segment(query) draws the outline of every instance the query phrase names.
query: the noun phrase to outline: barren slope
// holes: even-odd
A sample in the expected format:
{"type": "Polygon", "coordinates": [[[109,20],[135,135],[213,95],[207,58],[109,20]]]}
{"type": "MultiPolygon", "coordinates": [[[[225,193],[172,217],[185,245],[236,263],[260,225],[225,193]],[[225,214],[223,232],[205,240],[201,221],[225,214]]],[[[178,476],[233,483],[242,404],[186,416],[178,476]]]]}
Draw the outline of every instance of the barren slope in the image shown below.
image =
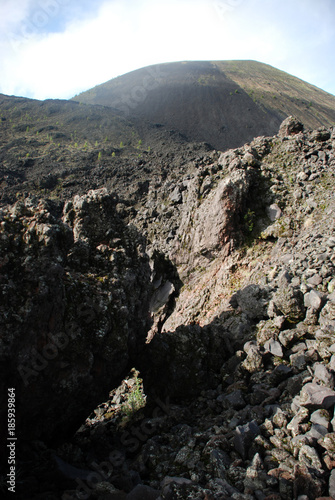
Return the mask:
{"type": "Polygon", "coordinates": [[[252,61],[211,61],[170,63],[151,66],[122,75],[77,96],[73,99],[81,102],[115,107],[124,113],[129,118],[138,118],[154,123],[158,122],[183,134],[190,140],[209,142],[214,148],[222,150],[239,146],[259,135],[271,135],[277,132],[282,120],[289,115],[293,115],[303,122],[306,128],[312,129],[321,126],[329,126],[335,124],[335,97],[301,80],[268,65],[252,61]]]}

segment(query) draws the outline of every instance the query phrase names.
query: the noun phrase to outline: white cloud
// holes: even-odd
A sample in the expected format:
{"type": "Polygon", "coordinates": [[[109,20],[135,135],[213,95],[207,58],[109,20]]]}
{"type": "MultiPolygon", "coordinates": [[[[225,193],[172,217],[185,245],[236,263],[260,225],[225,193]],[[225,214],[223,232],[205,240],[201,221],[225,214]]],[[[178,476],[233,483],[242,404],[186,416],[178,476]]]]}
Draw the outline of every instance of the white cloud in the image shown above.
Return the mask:
{"type": "Polygon", "coordinates": [[[4,33],[9,30],[13,29],[26,18],[29,8],[31,4],[31,0],[17,0],[14,4],[12,0],[2,0],[0,7],[0,33],[4,33]]]}
{"type": "Polygon", "coordinates": [[[151,64],[178,60],[255,59],[278,67],[319,85],[318,73],[322,81],[329,81],[332,65],[321,68],[318,64],[327,58],[334,58],[332,51],[334,39],[333,31],[334,5],[328,0],[320,0],[317,4],[310,0],[284,0],[280,3],[272,0],[172,0],[168,3],[162,0],[106,0],[94,15],[89,11],[84,15],[76,10],[77,0],[22,0],[17,0],[22,7],[21,13],[15,12],[12,0],[2,0],[1,10],[7,14],[0,18],[0,26],[7,27],[7,34],[12,35],[12,39],[0,39],[0,92],[44,99],[50,97],[66,98],[120,74],[151,64]],[[35,6],[49,8],[50,15],[49,24],[60,16],[73,16],[61,33],[47,33],[48,23],[38,29],[36,22],[38,11],[35,6]],[[13,39],[13,32],[20,35],[19,43],[13,39]],[[29,23],[36,27],[29,31],[29,23]]]}

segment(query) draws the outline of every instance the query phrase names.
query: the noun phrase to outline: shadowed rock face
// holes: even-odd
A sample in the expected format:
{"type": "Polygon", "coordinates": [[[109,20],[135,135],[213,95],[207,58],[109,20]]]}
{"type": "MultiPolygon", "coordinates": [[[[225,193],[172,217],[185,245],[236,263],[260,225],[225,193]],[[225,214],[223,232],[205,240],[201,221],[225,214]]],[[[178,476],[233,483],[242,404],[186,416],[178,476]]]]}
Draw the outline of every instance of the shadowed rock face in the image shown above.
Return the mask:
{"type": "Polygon", "coordinates": [[[134,228],[126,227],[116,211],[116,198],[105,190],[98,190],[69,201],[65,206],[63,215],[56,204],[30,198],[13,206],[1,213],[1,275],[2,295],[0,323],[1,365],[1,395],[6,394],[6,387],[15,387],[17,395],[17,427],[22,439],[44,439],[49,442],[71,432],[103,397],[122,379],[134,357],[138,355],[145,342],[145,336],[149,325],[150,277],[151,273],[143,239],[134,228]]]}
{"type": "Polygon", "coordinates": [[[264,64],[253,61],[199,61],[170,63],[151,66],[122,75],[77,96],[73,99],[88,104],[99,104],[117,109],[129,119],[134,118],[160,124],[178,131],[186,136],[188,140],[209,142],[215,149],[223,150],[240,146],[258,136],[276,134],[283,118],[294,114],[309,129],[333,124],[335,120],[335,97],[320,90],[288,74],[264,64]]]}

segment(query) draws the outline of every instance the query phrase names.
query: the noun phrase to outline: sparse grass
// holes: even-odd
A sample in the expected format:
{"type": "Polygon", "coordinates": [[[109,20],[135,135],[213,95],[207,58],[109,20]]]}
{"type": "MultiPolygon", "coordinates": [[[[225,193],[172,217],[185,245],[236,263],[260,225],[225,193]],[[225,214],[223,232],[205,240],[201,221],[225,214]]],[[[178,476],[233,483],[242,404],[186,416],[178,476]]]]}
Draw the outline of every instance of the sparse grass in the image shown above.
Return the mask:
{"type": "Polygon", "coordinates": [[[206,86],[210,85],[211,81],[215,81],[215,75],[205,74],[207,75],[203,74],[205,75],[200,75],[200,76],[197,81],[199,85],[206,86]]]}
{"type": "Polygon", "coordinates": [[[249,233],[251,233],[252,232],[254,228],[255,212],[253,211],[249,208],[243,218],[244,220],[245,226],[245,230],[249,233]]]}
{"type": "Polygon", "coordinates": [[[291,75],[265,64],[261,64],[253,61],[226,61],[215,63],[223,71],[252,97],[255,103],[260,100],[264,106],[280,111],[284,114],[295,114],[300,120],[304,122],[306,127],[313,129],[319,127],[321,123],[328,123],[329,127],[333,124],[328,115],[328,110],[334,109],[334,105],[330,104],[331,95],[322,94],[314,87],[306,83],[291,75]],[[310,108],[313,107],[313,114],[311,115],[310,108]],[[295,109],[292,113],[292,103],[295,109]]]}
{"type": "Polygon", "coordinates": [[[127,401],[122,404],[121,410],[126,418],[126,420],[130,420],[136,412],[145,406],[146,402],[146,396],[143,390],[143,382],[141,378],[139,378],[139,372],[134,369],[132,371],[134,380],[134,384],[133,384],[127,397],[127,401]]]}

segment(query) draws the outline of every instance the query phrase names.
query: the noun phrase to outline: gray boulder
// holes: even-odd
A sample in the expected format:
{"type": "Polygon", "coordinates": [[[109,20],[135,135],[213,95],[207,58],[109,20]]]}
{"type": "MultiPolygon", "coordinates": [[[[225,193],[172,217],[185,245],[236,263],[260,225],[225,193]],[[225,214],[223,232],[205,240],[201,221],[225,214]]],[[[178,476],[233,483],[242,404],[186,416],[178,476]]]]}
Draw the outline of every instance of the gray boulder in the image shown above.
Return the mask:
{"type": "Polygon", "coordinates": [[[299,462],[304,465],[308,467],[317,471],[322,471],[322,464],[317,452],[313,447],[307,445],[303,445],[300,450],[299,455],[299,462]]]}
{"type": "Polygon", "coordinates": [[[156,500],[160,496],[160,492],[146,485],[143,485],[139,484],[127,495],[125,500],[156,500]]]}
{"type": "Polygon", "coordinates": [[[319,320],[321,327],[327,330],[334,332],[335,326],[335,302],[333,301],[328,301],[324,307],[322,309],[320,315],[319,320]]]}
{"type": "Polygon", "coordinates": [[[314,382],[315,382],[321,385],[334,389],[334,376],[330,371],[324,364],[320,363],[315,363],[314,366],[314,382]]]}
{"type": "Polygon", "coordinates": [[[245,351],[247,352],[247,356],[246,358],[242,363],[242,367],[247,371],[250,373],[256,373],[261,370],[263,366],[263,362],[262,355],[258,346],[250,343],[247,348],[245,346],[245,351]]]}
{"type": "Polygon", "coordinates": [[[281,344],[277,341],[273,339],[269,339],[271,340],[266,341],[264,345],[264,349],[269,352],[274,356],[276,356],[282,358],[283,356],[283,350],[281,344]]]}
{"type": "Polygon", "coordinates": [[[304,303],[305,307],[310,308],[311,308],[318,311],[321,307],[322,301],[322,296],[317,291],[313,290],[311,290],[311,291],[305,294],[304,297],[304,303]]]}
{"type": "Polygon", "coordinates": [[[304,317],[305,310],[303,302],[303,295],[301,291],[294,288],[290,284],[286,283],[281,285],[273,296],[273,301],[276,307],[281,314],[286,317],[287,321],[291,323],[295,324],[301,321],[304,317]]]}
{"type": "Polygon", "coordinates": [[[292,116],[289,116],[283,121],[281,125],[278,133],[279,137],[286,137],[292,135],[298,134],[298,133],[303,131],[304,127],[302,123],[299,120],[292,116]]]}
{"type": "Polygon", "coordinates": [[[267,315],[267,308],[269,303],[270,297],[270,288],[260,286],[255,284],[251,284],[237,292],[231,297],[230,304],[235,308],[239,307],[243,313],[247,315],[250,319],[264,319],[267,315]]]}
{"type": "Polygon", "coordinates": [[[319,385],[315,383],[307,383],[302,389],[300,395],[300,399],[301,405],[307,408],[321,408],[328,409],[332,407],[335,403],[335,391],[326,387],[319,385]]]}
{"type": "Polygon", "coordinates": [[[251,421],[244,425],[238,426],[236,427],[234,439],[234,444],[236,451],[240,454],[243,459],[247,458],[249,449],[252,443],[256,436],[260,434],[260,430],[258,425],[256,421],[251,421]]]}
{"type": "Polygon", "coordinates": [[[335,469],[331,471],[329,479],[329,495],[331,498],[335,498],[335,469]]]}

